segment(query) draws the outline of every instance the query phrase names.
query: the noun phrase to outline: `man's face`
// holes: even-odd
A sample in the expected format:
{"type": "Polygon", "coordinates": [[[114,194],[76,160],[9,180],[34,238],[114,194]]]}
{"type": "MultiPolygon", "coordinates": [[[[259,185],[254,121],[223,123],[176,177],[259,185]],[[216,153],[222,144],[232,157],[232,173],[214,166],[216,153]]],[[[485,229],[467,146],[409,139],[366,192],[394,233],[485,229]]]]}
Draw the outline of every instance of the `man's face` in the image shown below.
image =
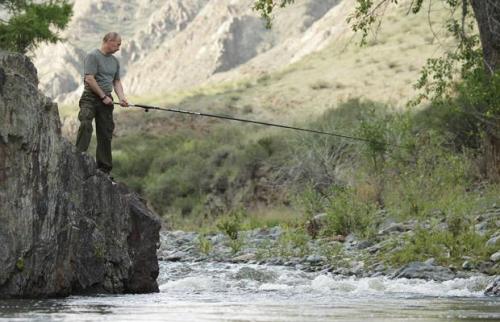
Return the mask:
{"type": "Polygon", "coordinates": [[[120,49],[121,43],[121,38],[119,37],[115,38],[117,39],[110,40],[107,42],[107,46],[108,48],[110,53],[112,54],[116,52],[120,49]]]}

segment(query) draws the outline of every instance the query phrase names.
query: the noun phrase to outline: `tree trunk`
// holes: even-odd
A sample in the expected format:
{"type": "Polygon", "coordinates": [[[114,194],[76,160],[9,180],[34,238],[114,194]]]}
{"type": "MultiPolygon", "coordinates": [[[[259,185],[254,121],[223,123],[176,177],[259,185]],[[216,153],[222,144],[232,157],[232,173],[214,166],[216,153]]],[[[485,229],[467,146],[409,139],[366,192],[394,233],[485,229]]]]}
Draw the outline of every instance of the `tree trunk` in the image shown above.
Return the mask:
{"type": "MultiPolygon", "coordinates": [[[[483,51],[484,63],[486,70],[492,74],[500,72],[500,0],[471,0],[471,4],[478,24],[481,42],[483,51]]],[[[484,142],[486,167],[486,173],[489,178],[495,181],[500,181],[500,121],[494,126],[487,126],[486,130],[486,134],[484,142]]]]}

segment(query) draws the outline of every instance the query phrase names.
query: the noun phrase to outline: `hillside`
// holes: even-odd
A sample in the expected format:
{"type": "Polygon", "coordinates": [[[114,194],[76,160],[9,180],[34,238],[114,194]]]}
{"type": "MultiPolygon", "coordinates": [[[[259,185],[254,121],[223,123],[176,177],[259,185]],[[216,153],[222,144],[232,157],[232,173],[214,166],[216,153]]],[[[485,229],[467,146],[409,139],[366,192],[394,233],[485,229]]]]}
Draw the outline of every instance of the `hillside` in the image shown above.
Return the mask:
{"type": "MultiPolygon", "coordinates": [[[[126,75],[125,84],[129,91],[135,94],[147,94],[201,84],[216,74],[231,70],[244,64],[263,54],[278,50],[302,37],[318,21],[337,6],[338,0],[330,0],[319,3],[311,0],[305,1],[291,10],[287,10],[286,18],[281,19],[272,31],[266,30],[257,15],[251,8],[252,1],[191,0],[148,1],[129,0],[117,2],[102,0],[75,0],[74,5],[75,15],[63,35],[67,41],[63,44],[43,46],[35,53],[36,63],[40,71],[42,88],[59,101],[74,101],[79,91],[79,76],[74,69],[81,68],[81,54],[98,46],[103,34],[110,30],[116,30],[123,35],[123,47],[120,54],[126,75]]],[[[284,66],[291,60],[284,55],[293,52],[294,48],[282,50],[281,59],[276,61],[276,66],[284,66]]],[[[303,54],[314,51],[328,41],[333,35],[311,45],[303,54]]]]}
{"type": "MultiPolygon", "coordinates": [[[[63,35],[67,42],[42,46],[34,54],[42,90],[57,101],[71,105],[75,103],[82,89],[81,78],[82,62],[85,52],[98,46],[103,33],[113,29],[123,34],[122,50],[118,54],[124,67],[124,85],[129,95],[150,97],[199,87],[216,86],[222,82],[231,82],[268,76],[269,72],[279,72],[283,76],[291,74],[264,93],[266,102],[270,92],[280,96],[291,87],[316,87],[328,89],[334,101],[362,94],[374,99],[383,98],[400,104],[412,91],[411,85],[426,57],[438,55],[447,42],[440,26],[431,31],[426,15],[405,15],[409,1],[403,1],[398,8],[388,12],[383,25],[368,47],[359,48],[346,23],[346,18],[353,10],[354,0],[301,1],[278,13],[272,30],[265,30],[263,23],[251,9],[251,0],[238,2],[199,0],[184,1],[174,0],[149,3],[133,0],[119,2],[76,0],[75,15],[63,35]],[[109,20],[110,13],[116,14],[116,19],[109,20]],[[438,33],[439,40],[433,37],[431,32],[438,33]]],[[[436,4],[431,18],[439,21],[448,14],[436,4]]],[[[297,105],[309,101],[307,93],[292,88],[292,92],[303,98],[298,100],[297,105]]]]}

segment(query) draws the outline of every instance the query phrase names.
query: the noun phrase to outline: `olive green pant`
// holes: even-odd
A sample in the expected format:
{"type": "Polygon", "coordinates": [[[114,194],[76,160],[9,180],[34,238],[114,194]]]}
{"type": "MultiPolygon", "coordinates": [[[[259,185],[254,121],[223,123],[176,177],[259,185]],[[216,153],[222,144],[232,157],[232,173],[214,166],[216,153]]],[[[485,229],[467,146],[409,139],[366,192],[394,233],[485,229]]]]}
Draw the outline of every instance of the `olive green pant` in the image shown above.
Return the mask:
{"type": "Polygon", "coordinates": [[[91,140],[93,130],[92,121],[95,119],[97,142],[96,153],[97,168],[108,173],[112,170],[112,162],[111,143],[113,131],[115,126],[113,119],[113,105],[105,105],[98,97],[91,93],[85,91],[82,95],[79,102],[80,109],[78,117],[80,124],[78,131],[76,145],[77,149],[82,152],[87,151],[91,140]]]}

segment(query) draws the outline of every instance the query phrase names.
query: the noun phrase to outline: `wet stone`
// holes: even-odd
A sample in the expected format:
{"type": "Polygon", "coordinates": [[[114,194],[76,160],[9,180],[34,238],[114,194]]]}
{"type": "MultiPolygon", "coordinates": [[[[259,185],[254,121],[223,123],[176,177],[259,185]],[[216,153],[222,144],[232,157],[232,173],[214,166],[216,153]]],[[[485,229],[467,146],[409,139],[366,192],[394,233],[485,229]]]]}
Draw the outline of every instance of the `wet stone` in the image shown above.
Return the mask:
{"type": "Polygon", "coordinates": [[[247,253],[249,254],[245,254],[238,256],[232,258],[232,261],[237,262],[247,262],[251,260],[254,260],[256,256],[254,253],[247,253]]]}
{"type": "Polygon", "coordinates": [[[259,282],[266,283],[271,282],[277,279],[277,274],[271,271],[265,270],[259,270],[249,267],[243,267],[238,270],[238,271],[234,276],[235,279],[245,279],[254,280],[259,282]]]}
{"type": "Polygon", "coordinates": [[[180,261],[185,257],[186,257],[186,253],[182,252],[176,252],[174,253],[169,255],[165,257],[164,256],[164,260],[173,262],[180,261]]]}
{"type": "Polygon", "coordinates": [[[446,267],[439,266],[433,265],[429,263],[419,262],[411,262],[394,273],[393,278],[416,278],[428,280],[443,281],[449,280],[455,278],[455,275],[452,270],[446,267]]]}

